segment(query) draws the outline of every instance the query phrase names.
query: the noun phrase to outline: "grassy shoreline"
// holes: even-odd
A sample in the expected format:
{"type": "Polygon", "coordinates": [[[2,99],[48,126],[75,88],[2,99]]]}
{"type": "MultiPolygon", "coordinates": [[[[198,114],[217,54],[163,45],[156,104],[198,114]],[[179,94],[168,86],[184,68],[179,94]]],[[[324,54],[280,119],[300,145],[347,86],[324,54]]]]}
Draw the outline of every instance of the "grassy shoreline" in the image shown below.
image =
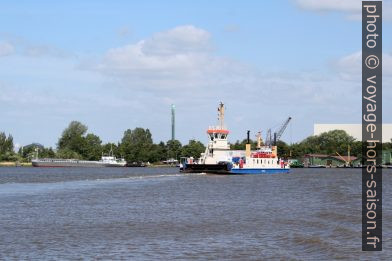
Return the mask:
{"type": "Polygon", "coordinates": [[[30,162],[0,162],[0,167],[32,167],[32,163],[30,162]]]}

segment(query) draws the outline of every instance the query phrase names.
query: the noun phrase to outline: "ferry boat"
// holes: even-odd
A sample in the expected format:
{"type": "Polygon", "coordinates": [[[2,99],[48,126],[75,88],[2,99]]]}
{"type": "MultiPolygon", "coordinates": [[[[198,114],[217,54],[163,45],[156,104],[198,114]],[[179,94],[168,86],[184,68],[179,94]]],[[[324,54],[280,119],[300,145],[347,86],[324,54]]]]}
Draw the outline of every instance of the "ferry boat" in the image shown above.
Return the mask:
{"type": "Polygon", "coordinates": [[[245,174],[262,174],[287,173],[291,170],[287,163],[277,155],[277,146],[262,146],[262,141],[260,133],[258,136],[257,150],[251,152],[251,148],[248,130],[248,141],[246,145],[245,151],[241,150],[231,150],[227,139],[229,132],[224,125],[224,104],[220,103],[218,110],[218,126],[210,127],[208,128],[207,132],[209,140],[205,152],[201,154],[200,158],[196,160],[191,157],[189,158],[181,158],[180,171],[186,173],[203,173],[201,172],[216,174],[236,175],[245,174]]]}

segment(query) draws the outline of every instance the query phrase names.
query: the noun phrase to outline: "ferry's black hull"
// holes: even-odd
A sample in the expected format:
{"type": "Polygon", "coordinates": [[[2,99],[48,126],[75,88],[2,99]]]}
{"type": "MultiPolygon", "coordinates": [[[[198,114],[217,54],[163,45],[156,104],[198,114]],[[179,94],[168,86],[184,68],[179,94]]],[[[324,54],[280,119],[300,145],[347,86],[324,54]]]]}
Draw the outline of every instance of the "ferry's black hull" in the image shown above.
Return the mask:
{"type": "Polygon", "coordinates": [[[223,174],[229,174],[232,167],[228,164],[187,164],[182,168],[181,172],[188,173],[204,173],[223,174]]]}

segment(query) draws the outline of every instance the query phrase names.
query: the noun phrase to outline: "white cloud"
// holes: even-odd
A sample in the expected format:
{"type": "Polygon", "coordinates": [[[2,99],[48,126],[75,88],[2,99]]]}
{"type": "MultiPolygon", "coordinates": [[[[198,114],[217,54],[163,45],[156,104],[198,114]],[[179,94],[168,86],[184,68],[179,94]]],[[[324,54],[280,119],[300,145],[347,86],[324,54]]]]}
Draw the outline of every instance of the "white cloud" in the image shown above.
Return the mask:
{"type": "Polygon", "coordinates": [[[111,49],[107,52],[99,63],[89,67],[106,75],[112,76],[121,79],[123,84],[134,89],[139,89],[159,91],[178,90],[186,88],[191,89],[209,88],[238,80],[238,74],[242,78],[246,66],[242,65],[224,57],[219,57],[213,54],[213,50],[209,32],[191,25],[180,26],[170,30],[154,34],[151,38],[145,39],[133,44],[111,49]]]}
{"type": "Polygon", "coordinates": [[[339,91],[336,74],[332,80],[323,73],[310,72],[306,73],[290,72],[281,72],[277,73],[261,72],[256,68],[224,57],[217,56],[213,51],[210,34],[202,29],[190,25],[186,26],[180,26],[173,29],[155,34],[151,37],[132,44],[117,48],[110,49],[97,64],[89,67],[109,77],[118,84],[137,92],[143,92],[169,102],[182,102],[177,98],[180,93],[181,100],[187,104],[192,103],[198,104],[202,101],[220,99],[233,100],[237,99],[244,100],[251,104],[257,104],[262,100],[265,105],[301,101],[301,105],[318,106],[322,104],[332,104],[339,91]],[[331,87],[330,81],[335,81],[335,87],[331,87]]]}
{"type": "MultiPolygon", "coordinates": [[[[362,17],[361,14],[362,1],[356,0],[294,0],[299,8],[309,11],[312,11],[320,13],[337,12],[342,12],[346,14],[346,18],[350,20],[361,20],[362,17]]],[[[392,20],[392,1],[388,0],[383,0],[383,18],[388,20],[392,20]]]]}
{"type": "Polygon", "coordinates": [[[167,31],[154,34],[151,38],[146,40],[142,42],[142,50],[144,54],[149,55],[167,55],[186,54],[209,51],[211,49],[210,38],[210,33],[202,29],[196,27],[192,25],[186,25],[184,26],[179,26],[167,31]]]}
{"type": "Polygon", "coordinates": [[[14,51],[14,46],[11,44],[7,42],[0,42],[0,56],[4,56],[12,54],[14,51]]]}

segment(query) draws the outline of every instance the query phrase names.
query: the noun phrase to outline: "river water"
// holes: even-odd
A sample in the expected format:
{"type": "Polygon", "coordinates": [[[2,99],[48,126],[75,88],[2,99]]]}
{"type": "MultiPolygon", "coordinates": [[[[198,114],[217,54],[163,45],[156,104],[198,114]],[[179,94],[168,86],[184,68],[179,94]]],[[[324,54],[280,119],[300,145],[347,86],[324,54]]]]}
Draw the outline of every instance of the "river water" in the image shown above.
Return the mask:
{"type": "Polygon", "coordinates": [[[391,196],[392,170],[384,170],[383,240],[383,252],[361,252],[361,169],[293,169],[291,174],[227,176],[196,174],[180,174],[176,168],[65,168],[51,169],[29,168],[0,168],[0,260],[7,260],[152,260],[266,260],[270,259],[285,260],[392,260],[392,209],[391,196]]]}

